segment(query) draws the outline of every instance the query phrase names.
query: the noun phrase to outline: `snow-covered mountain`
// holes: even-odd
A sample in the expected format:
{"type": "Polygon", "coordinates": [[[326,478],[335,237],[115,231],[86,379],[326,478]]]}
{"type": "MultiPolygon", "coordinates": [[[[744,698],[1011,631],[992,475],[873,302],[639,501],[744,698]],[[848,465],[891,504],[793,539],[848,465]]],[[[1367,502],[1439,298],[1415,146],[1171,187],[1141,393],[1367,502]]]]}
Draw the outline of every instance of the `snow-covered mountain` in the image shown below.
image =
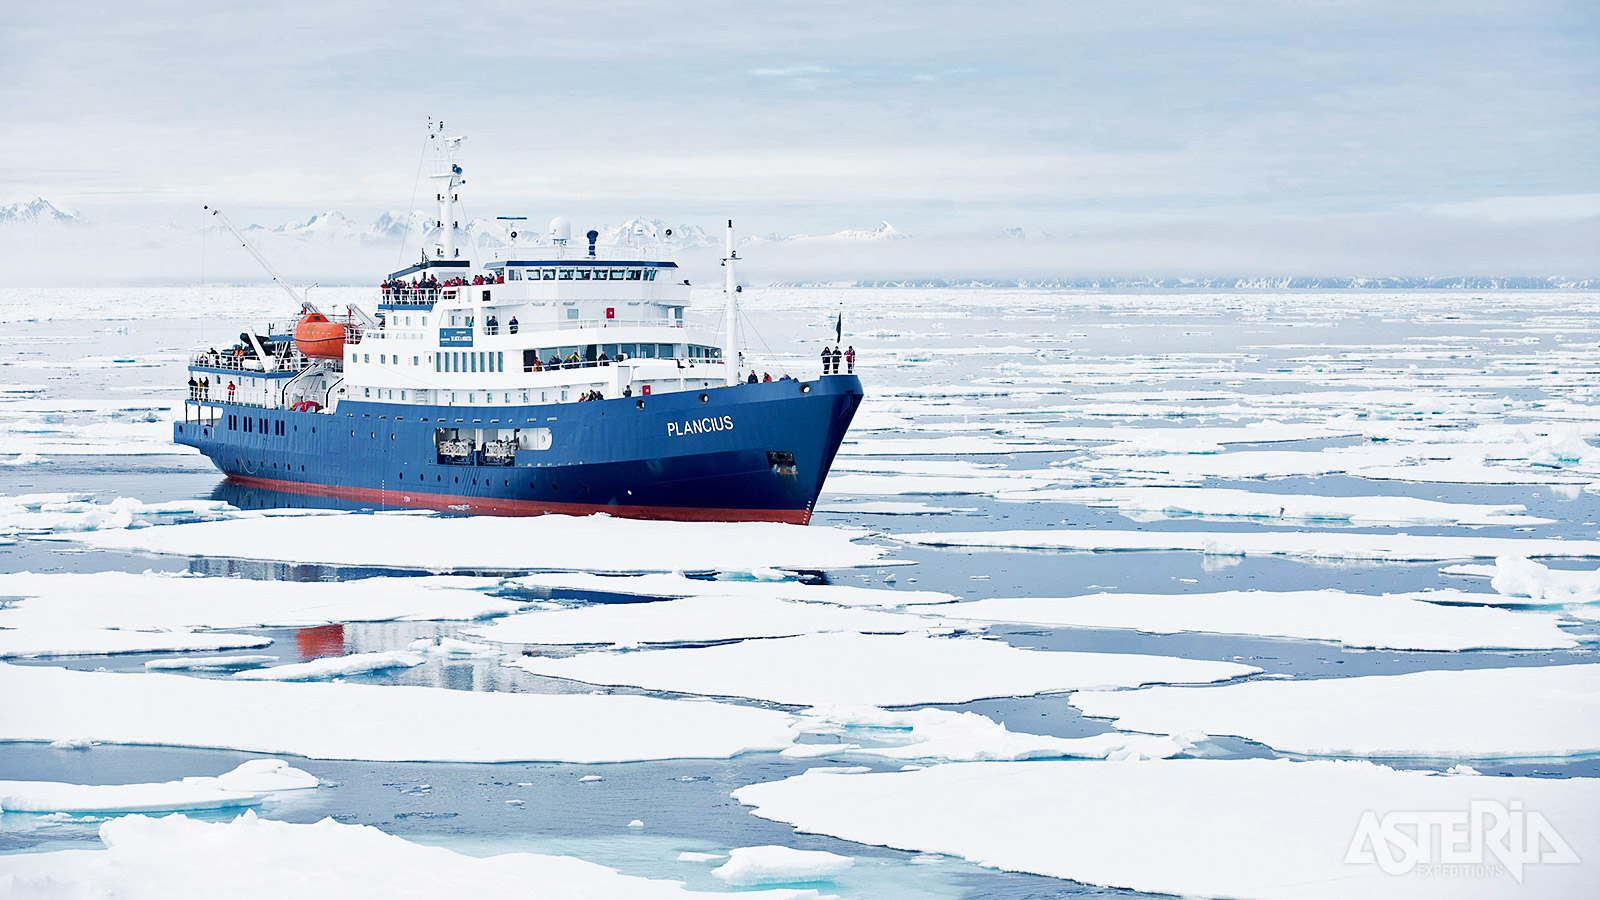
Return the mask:
{"type": "Polygon", "coordinates": [[[852,241],[871,241],[908,239],[912,236],[897,229],[887,221],[883,221],[873,230],[848,229],[824,235],[811,235],[803,234],[783,236],[774,233],[766,236],[755,236],[745,240],[750,243],[852,241]]]}
{"type": "Polygon", "coordinates": [[[28,201],[15,203],[8,206],[0,206],[0,225],[64,225],[75,226],[88,224],[88,220],[75,212],[63,209],[40,196],[28,201]]]}
{"type": "Polygon", "coordinates": [[[601,243],[622,246],[664,245],[674,247],[714,246],[719,241],[700,226],[683,224],[670,225],[662,220],[634,217],[617,226],[606,225],[599,228],[601,243]]]}

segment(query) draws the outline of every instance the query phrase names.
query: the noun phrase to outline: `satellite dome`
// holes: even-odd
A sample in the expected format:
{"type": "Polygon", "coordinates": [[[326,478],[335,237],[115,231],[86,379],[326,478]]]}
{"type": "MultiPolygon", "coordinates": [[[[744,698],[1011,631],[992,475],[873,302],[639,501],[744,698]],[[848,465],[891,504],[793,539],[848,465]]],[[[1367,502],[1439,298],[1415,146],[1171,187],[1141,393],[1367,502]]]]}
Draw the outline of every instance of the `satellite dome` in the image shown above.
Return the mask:
{"type": "Polygon", "coordinates": [[[555,241],[567,241],[571,239],[572,231],[572,227],[570,221],[564,217],[557,217],[552,219],[549,226],[551,239],[555,241]]]}

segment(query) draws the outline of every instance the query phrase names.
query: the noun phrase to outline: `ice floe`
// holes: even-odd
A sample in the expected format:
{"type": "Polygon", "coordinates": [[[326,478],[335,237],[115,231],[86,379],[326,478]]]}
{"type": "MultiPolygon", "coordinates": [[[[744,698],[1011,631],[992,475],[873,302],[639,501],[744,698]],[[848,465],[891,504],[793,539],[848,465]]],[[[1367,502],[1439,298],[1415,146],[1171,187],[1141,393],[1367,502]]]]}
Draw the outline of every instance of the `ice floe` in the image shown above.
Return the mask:
{"type": "Polygon", "coordinates": [[[194,556],[243,558],[357,566],[378,566],[442,572],[480,570],[512,571],[581,570],[600,572],[750,571],[752,567],[824,569],[869,565],[885,553],[883,548],[856,542],[859,532],[831,528],[762,523],[669,522],[617,518],[601,515],[578,517],[551,515],[521,518],[436,516],[404,512],[351,515],[246,518],[124,531],[87,533],[59,536],[90,547],[194,556]]]}
{"type": "Polygon", "coordinates": [[[279,661],[278,657],[270,655],[229,655],[231,656],[191,657],[149,660],[144,664],[147,671],[211,671],[224,672],[257,667],[279,661]]]}
{"type": "Polygon", "coordinates": [[[1532,603],[1560,604],[1575,603],[1592,603],[1600,600],[1600,571],[1570,571],[1556,570],[1524,558],[1512,556],[1503,556],[1496,559],[1490,586],[1499,594],[1511,598],[1525,599],[1532,603]]]}
{"type": "Polygon", "coordinates": [[[315,788],[319,783],[316,777],[276,759],[255,759],[247,762],[220,776],[192,776],[173,782],[97,785],[34,781],[0,781],[0,812],[64,813],[112,813],[215,809],[253,805],[278,792],[315,788]]]}
{"type": "Polygon", "coordinates": [[[891,589],[832,584],[809,584],[791,579],[784,573],[771,573],[772,577],[749,579],[717,578],[690,578],[678,573],[661,573],[626,576],[614,576],[585,573],[541,573],[521,576],[507,581],[508,585],[529,588],[565,589],[662,598],[708,596],[743,597],[756,600],[781,599],[849,606],[897,606],[905,604],[933,604],[951,602],[958,598],[953,595],[939,591],[891,589]]]}
{"type": "Polygon", "coordinates": [[[1171,757],[1185,751],[1194,743],[1187,738],[1110,732],[1075,739],[1015,732],[981,714],[930,708],[914,710],[886,710],[874,707],[836,705],[809,709],[801,714],[801,725],[807,734],[837,736],[844,744],[800,744],[783,751],[783,755],[796,757],[861,754],[899,760],[973,761],[1078,758],[1131,760],[1171,757]]]}
{"type": "Polygon", "coordinates": [[[894,773],[846,774],[814,770],[785,780],[739,788],[733,796],[759,816],[854,842],[962,857],[984,866],[1159,894],[1280,900],[1533,896],[1574,897],[1589,894],[1589,860],[1600,851],[1600,779],[1495,778],[1402,771],[1361,761],[1179,760],[1132,762],[957,763],[894,773]],[[1419,816],[1429,816],[1420,845],[1404,843],[1404,830],[1417,827],[1419,816]],[[1561,843],[1525,842],[1537,825],[1561,843]],[[1467,833],[1479,835],[1468,850],[1467,833]],[[1464,837],[1449,847],[1454,832],[1464,837]]]}
{"type": "Polygon", "coordinates": [[[201,630],[258,627],[302,627],[336,623],[403,620],[470,620],[516,611],[522,604],[483,593],[499,583],[492,579],[454,576],[374,578],[341,582],[288,582],[146,573],[105,572],[76,574],[0,573],[0,595],[21,598],[0,609],[0,656],[51,656],[100,653],[213,650],[266,646],[268,638],[201,630]]]}
{"type": "Polygon", "coordinates": [[[940,606],[939,614],[952,618],[1058,627],[1129,629],[1152,633],[1200,632],[1241,634],[1331,641],[1358,648],[1442,651],[1481,649],[1568,649],[1581,645],[1578,639],[1558,627],[1567,621],[1555,614],[1519,612],[1463,604],[1485,595],[1438,592],[1453,605],[1439,605],[1428,592],[1391,595],[1362,595],[1329,589],[1308,591],[1240,591],[1181,594],[1104,593],[1062,598],[1027,597],[986,599],[940,606]]]}
{"type": "Polygon", "coordinates": [[[1486,669],[1448,670],[1307,680],[1271,680],[1195,689],[1158,687],[1137,691],[1076,693],[1068,700],[1089,716],[1113,719],[1117,728],[1160,734],[1194,731],[1247,738],[1286,752],[1319,756],[1482,760],[1561,757],[1600,753],[1600,663],[1486,669]]]}
{"type": "Polygon", "coordinates": [[[95,502],[91,494],[79,493],[47,493],[49,494],[0,495],[0,532],[16,534],[46,534],[54,532],[75,532],[140,527],[166,522],[224,518],[240,514],[238,510],[223,501],[195,500],[179,500],[151,503],[121,496],[105,503],[95,502]]]}
{"type": "MultiPolygon", "coordinates": [[[[685,900],[726,895],[689,891],[680,883],[626,875],[574,857],[519,852],[480,858],[405,840],[370,826],[344,824],[329,818],[313,824],[294,824],[263,819],[248,811],[230,822],[210,823],[175,814],[160,818],[129,816],[102,823],[99,834],[105,849],[0,855],[0,885],[15,900],[50,900],[94,896],[150,900],[281,900],[284,896],[344,898],[348,900],[434,900],[441,897],[521,897],[533,890],[548,900],[685,900]]],[[[763,900],[817,898],[815,891],[759,891],[741,895],[763,900]]]]}
{"type": "Polygon", "coordinates": [[[193,455],[199,453],[195,448],[174,444],[172,440],[172,426],[168,421],[136,422],[92,421],[56,422],[36,419],[0,420],[0,454],[43,454],[57,456],[86,455],[108,456],[147,455],[193,455]]]}
{"type": "Polygon", "coordinates": [[[1001,492],[995,496],[1002,501],[1058,501],[1100,508],[1112,508],[1134,517],[1234,517],[1302,522],[1333,522],[1361,526],[1414,525],[1522,525],[1545,524],[1553,520],[1526,515],[1526,507],[1519,504],[1492,505],[1457,503],[1400,496],[1322,496],[1300,493],[1263,493],[1236,489],[1171,487],[1045,489],[1001,492]]]}
{"type": "Polygon", "coordinates": [[[269,681],[314,681],[414,667],[427,661],[423,654],[409,650],[357,653],[341,656],[320,658],[302,662],[236,672],[231,676],[238,680],[269,681]]]}
{"type": "Polygon", "coordinates": [[[829,633],[692,648],[586,653],[566,658],[524,657],[510,663],[534,673],[605,685],[630,685],[655,690],[712,696],[741,697],[802,706],[837,704],[900,706],[1068,691],[1096,687],[1125,687],[1164,682],[1194,683],[1223,681],[1261,670],[1234,663],[1131,654],[1029,651],[985,639],[933,637],[921,634],[881,635],[829,633]]]}
{"type": "Polygon", "coordinates": [[[536,761],[590,763],[679,758],[726,758],[746,752],[787,749],[796,733],[793,717],[775,711],[717,703],[599,694],[565,695],[462,691],[433,688],[330,682],[285,683],[203,679],[179,675],[84,672],[47,667],[0,664],[0,741],[88,740],[106,743],[209,747],[330,759],[475,762],[536,761]]]}
{"type": "Polygon", "coordinates": [[[789,600],[767,596],[723,596],[707,595],[651,602],[596,604],[560,609],[537,610],[506,617],[469,630],[473,636],[499,642],[542,644],[611,644],[623,646],[722,641],[744,638],[782,637],[811,633],[845,631],[896,633],[929,630],[942,624],[937,620],[920,616],[789,600]]]}
{"type": "Polygon", "coordinates": [[[733,848],[729,854],[729,861],[711,871],[713,875],[728,885],[741,887],[763,885],[798,884],[827,881],[853,865],[853,858],[825,851],[809,851],[774,845],[733,848]]]}
{"type": "Polygon", "coordinates": [[[1188,551],[1227,556],[1282,556],[1314,560],[1438,561],[1509,556],[1552,558],[1600,558],[1600,541],[1451,536],[1322,532],[1211,532],[1177,531],[1149,532],[1065,528],[1061,529],[893,534],[895,540],[918,545],[957,547],[980,547],[1009,550],[1134,551],[1188,551]]]}

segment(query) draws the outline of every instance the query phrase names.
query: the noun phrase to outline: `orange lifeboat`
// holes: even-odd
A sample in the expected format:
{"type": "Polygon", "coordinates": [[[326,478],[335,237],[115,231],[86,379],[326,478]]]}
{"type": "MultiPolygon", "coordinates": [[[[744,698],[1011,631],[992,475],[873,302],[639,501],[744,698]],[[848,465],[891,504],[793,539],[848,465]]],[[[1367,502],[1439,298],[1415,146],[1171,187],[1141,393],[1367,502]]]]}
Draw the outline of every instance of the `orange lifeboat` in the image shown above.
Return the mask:
{"type": "Polygon", "coordinates": [[[301,317],[296,325],[294,335],[295,343],[301,354],[309,358],[326,359],[342,359],[346,334],[345,325],[331,321],[319,312],[308,311],[301,317]]]}

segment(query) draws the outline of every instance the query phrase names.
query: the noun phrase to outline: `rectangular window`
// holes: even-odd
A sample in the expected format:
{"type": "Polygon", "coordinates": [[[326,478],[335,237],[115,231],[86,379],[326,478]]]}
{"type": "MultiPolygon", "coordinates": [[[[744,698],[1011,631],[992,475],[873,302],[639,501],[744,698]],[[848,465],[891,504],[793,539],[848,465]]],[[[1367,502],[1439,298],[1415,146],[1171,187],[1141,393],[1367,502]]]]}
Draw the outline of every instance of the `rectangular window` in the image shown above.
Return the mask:
{"type": "Polygon", "coordinates": [[[507,271],[507,281],[522,281],[521,270],[512,268],[507,271]]]}
{"type": "Polygon", "coordinates": [[[407,399],[407,392],[404,390],[402,390],[400,399],[403,401],[407,399]]]}
{"type": "Polygon", "coordinates": [[[469,372],[475,373],[478,371],[477,366],[477,362],[475,354],[468,354],[469,372]]]}
{"type": "Polygon", "coordinates": [[[543,280],[553,280],[556,276],[556,270],[551,268],[541,269],[543,280]]]}
{"type": "Polygon", "coordinates": [[[594,272],[592,269],[585,268],[577,270],[577,280],[592,280],[594,276],[594,272]]]}
{"type": "Polygon", "coordinates": [[[611,280],[624,280],[624,269],[611,269],[610,274],[611,280]]]}
{"type": "Polygon", "coordinates": [[[637,269],[628,269],[626,279],[632,281],[641,279],[641,270],[637,269]]]}
{"type": "Polygon", "coordinates": [[[386,355],[380,353],[380,364],[386,364],[386,355]]]}
{"type": "Polygon", "coordinates": [[[504,352],[496,352],[496,371],[504,371],[504,352]]]}
{"type": "Polygon", "coordinates": [[[653,268],[644,270],[645,281],[652,281],[656,280],[657,270],[653,268]]]}
{"type": "Polygon", "coordinates": [[[658,347],[658,358],[673,358],[674,345],[670,344],[660,344],[658,347]]]}
{"type": "Polygon", "coordinates": [[[426,328],[427,324],[427,317],[425,316],[421,318],[421,326],[426,328]]]}
{"type": "Polygon", "coordinates": [[[365,396],[370,397],[371,395],[371,389],[369,388],[364,388],[365,396]]]}
{"type": "Polygon", "coordinates": [[[570,320],[576,320],[579,316],[579,310],[575,308],[566,309],[566,318],[570,320]]]}
{"type": "Polygon", "coordinates": [[[559,270],[559,274],[558,276],[559,280],[573,280],[574,276],[574,270],[569,268],[564,268],[559,270]]]}
{"type": "Polygon", "coordinates": [[[418,356],[413,356],[413,360],[412,365],[417,366],[420,364],[420,360],[418,356]]]}
{"type": "Polygon", "coordinates": [[[370,354],[363,354],[363,363],[370,363],[370,354]]]}

